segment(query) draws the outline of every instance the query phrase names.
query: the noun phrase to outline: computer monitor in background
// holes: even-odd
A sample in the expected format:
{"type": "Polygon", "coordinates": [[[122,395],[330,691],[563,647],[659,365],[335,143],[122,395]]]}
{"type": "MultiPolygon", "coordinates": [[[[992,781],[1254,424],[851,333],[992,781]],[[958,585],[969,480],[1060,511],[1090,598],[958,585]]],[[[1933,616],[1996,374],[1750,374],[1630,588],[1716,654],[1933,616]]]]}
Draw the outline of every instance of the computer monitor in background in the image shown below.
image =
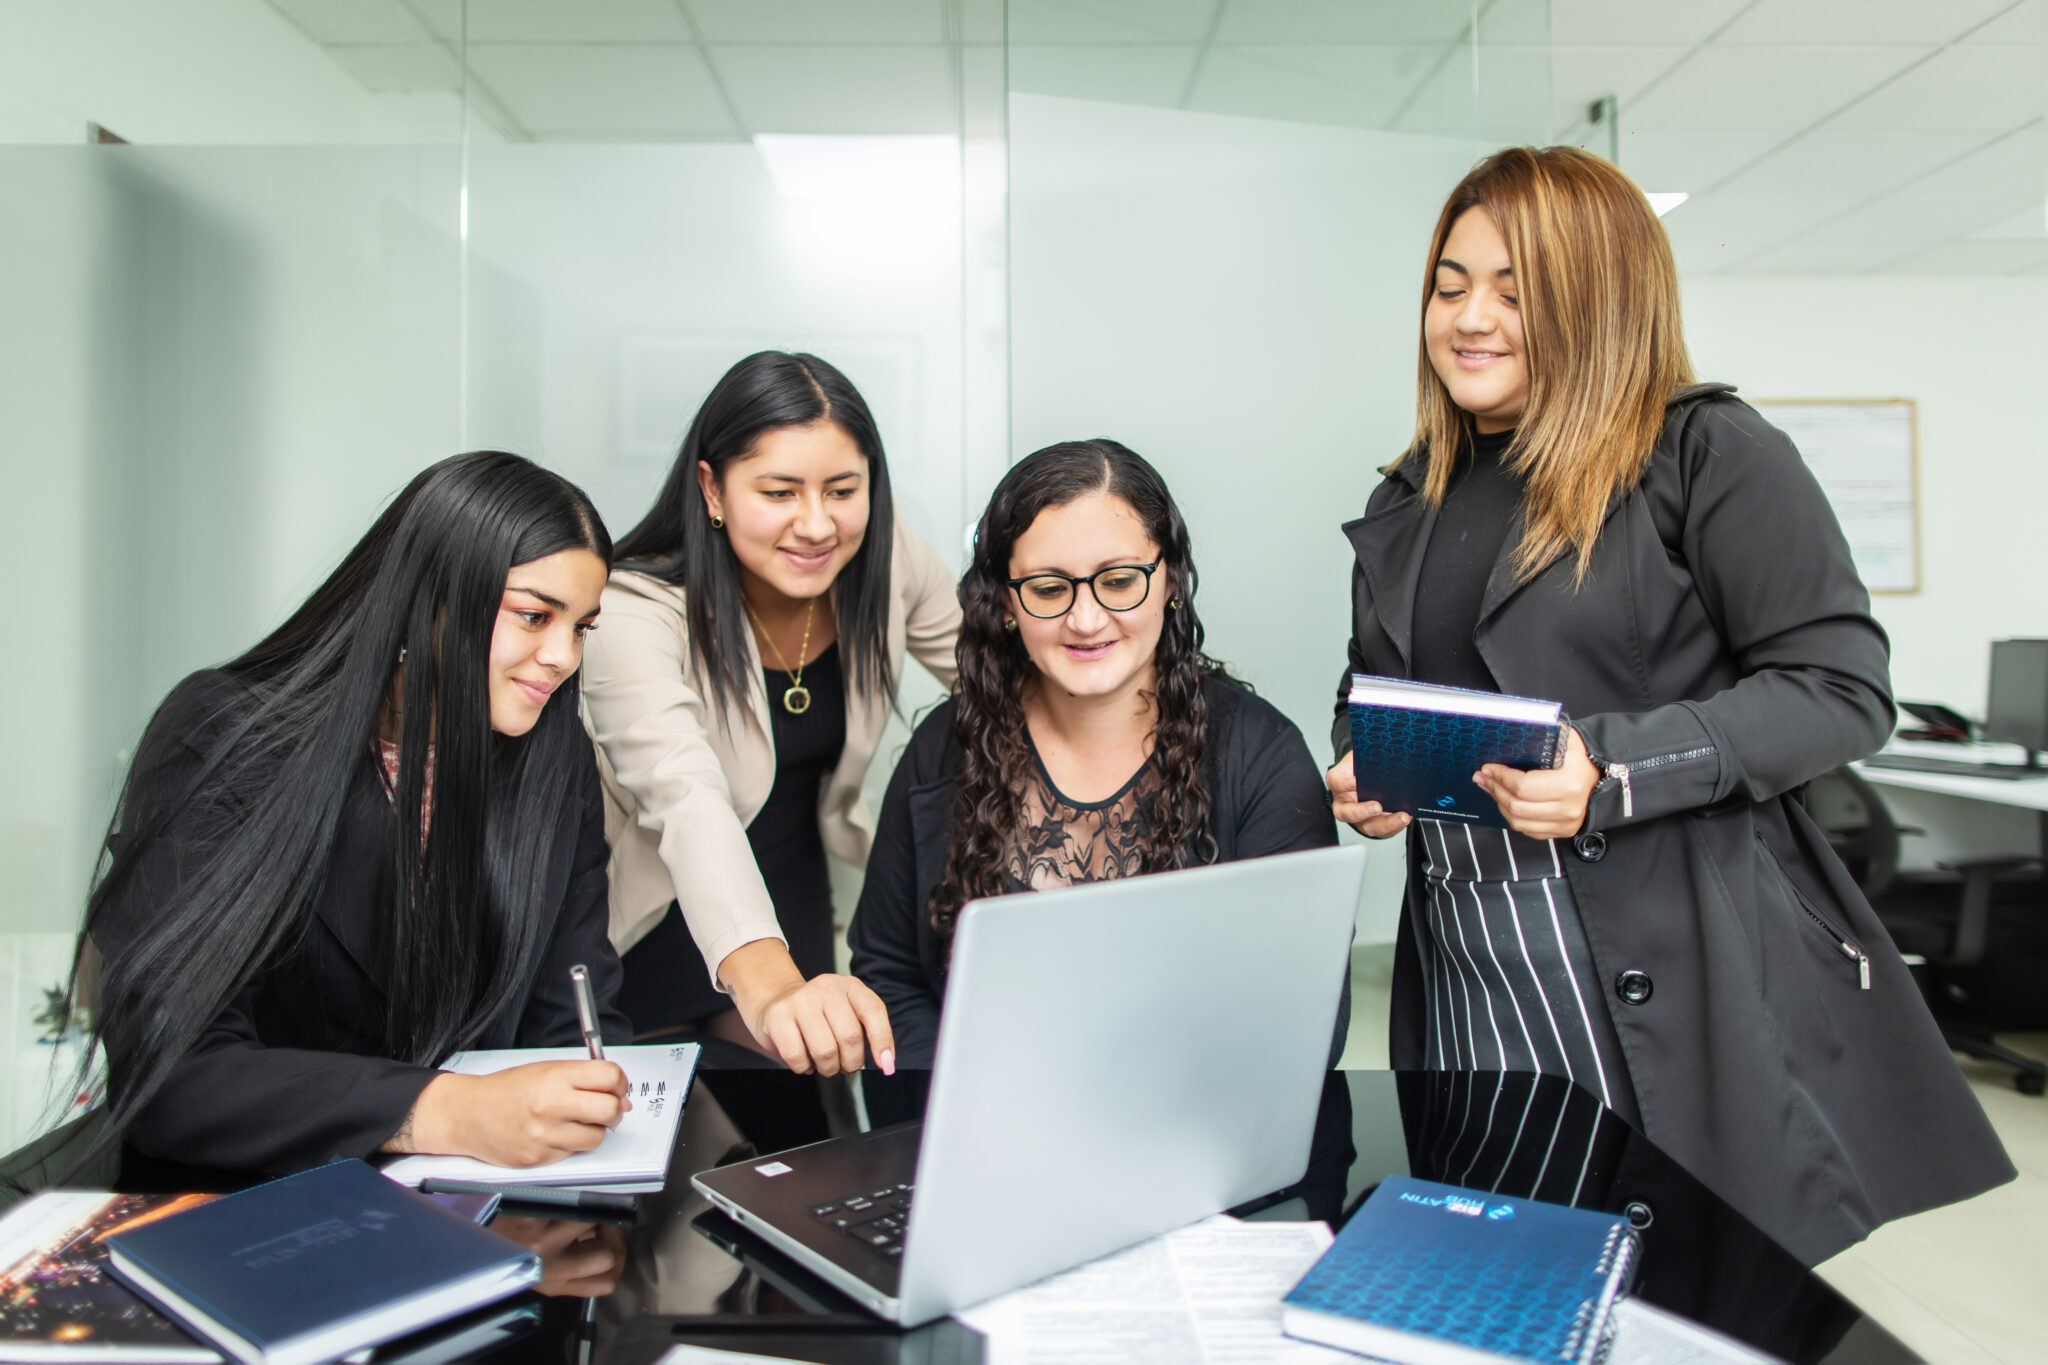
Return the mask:
{"type": "Polygon", "coordinates": [[[1983,739],[2020,744],[2028,751],[2027,767],[2039,766],[2039,751],[2048,750],[2048,639],[2017,639],[1992,642],[1987,708],[1983,739]]]}

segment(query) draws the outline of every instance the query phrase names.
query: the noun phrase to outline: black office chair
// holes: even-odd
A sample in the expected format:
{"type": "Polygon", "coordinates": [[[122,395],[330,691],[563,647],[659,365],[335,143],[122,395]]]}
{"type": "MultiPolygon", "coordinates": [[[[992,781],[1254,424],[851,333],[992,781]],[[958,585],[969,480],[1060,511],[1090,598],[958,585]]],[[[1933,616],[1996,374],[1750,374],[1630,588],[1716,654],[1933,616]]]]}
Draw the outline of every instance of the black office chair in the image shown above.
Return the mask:
{"type": "Polygon", "coordinates": [[[2048,901],[2042,859],[2027,857],[1990,858],[1947,864],[1936,874],[1902,874],[1898,867],[1901,834],[1923,831],[1897,825],[1878,790],[1852,769],[1843,766],[1811,781],[1803,793],[1804,804],[1873,906],[1910,968],[1951,1049],[1959,1053],[2013,1067],[2018,1091],[2037,1096],[2048,1090],[2048,1064],[1998,1044],[1990,1028],[1954,1017],[1954,1007],[1967,997],[1957,975],[1984,962],[1995,890],[2018,882],[2048,901]]]}

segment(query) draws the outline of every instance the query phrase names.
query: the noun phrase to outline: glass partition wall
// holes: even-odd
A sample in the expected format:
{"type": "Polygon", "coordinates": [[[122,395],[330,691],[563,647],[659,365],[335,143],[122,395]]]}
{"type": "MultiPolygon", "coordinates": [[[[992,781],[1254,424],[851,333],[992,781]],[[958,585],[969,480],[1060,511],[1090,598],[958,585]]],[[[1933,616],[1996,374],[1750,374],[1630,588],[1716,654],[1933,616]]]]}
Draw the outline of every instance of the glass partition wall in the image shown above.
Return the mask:
{"type": "MultiPolygon", "coordinates": [[[[182,675],[239,653],[305,596],[413,472],[456,450],[496,446],[528,455],[585,485],[618,535],[645,513],[699,400],[730,363],[762,347],[814,350],[841,367],[872,401],[892,463],[900,516],[956,562],[966,523],[1006,458],[1003,11],[999,0],[886,3],[618,0],[572,5],[523,0],[111,0],[91,6],[12,6],[0,27],[0,405],[10,526],[0,569],[36,623],[4,685],[11,714],[0,754],[0,1143],[27,1136],[47,1112],[51,1027],[35,1022],[45,989],[61,984],[105,823],[132,746],[156,703],[182,675]]],[[[904,696],[905,716],[937,693],[921,673],[904,696]]]]}
{"type": "MultiPolygon", "coordinates": [[[[1322,5],[1241,0],[615,0],[570,6],[526,0],[108,0],[90,7],[15,7],[0,19],[0,395],[11,525],[0,558],[37,624],[5,686],[14,724],[0,743],[0,1011],[0,1140],[25,1136],[48,1110],[43,991],[60,984],[118,782],[148,714],[179,677],[241,651],[301,599],[414,471],[460,448],[511,448],[587,486],[617,534],[646,510],[700,397],[732,361],[763,346],[814,350],[840,365],[872,401],[889,451],[901,514],[956,565],[983,498],[1008,461],[1052,439],[1110,433],[1165,469],[1197,532],[1213,648],[1296,718],[1319,751],[1344,625],[1341,519],[1407,431],[1419,253],[1440,196],[1484,146],[1550,133],[1543,0],[1322,5]]],[[[900,713],[912,719],[938,692],[914,669],[900,713]]],[[[869,780],[877,798],[905,733],[900,720],[869,780]]],[[[842,911],[850,909],[858,873],[840,868],[842,911]]]]}
{"type": "MultiPolygon", "coordinates": [[[[1339,526],[1360,513],[1378,474],[1411,436],[1424,252],[1443,198],[1482,153],[1505,143],[1550,141],[1552,117],[1546,0],[1430,0],[1322,5],[1297,3],[1078,4],[1059,0],[1010,0],[1012,453],[1068,438],[1110,434],[1147,456],[1166,476],[1192,532],[1209,650],[1292,718],[1319,760],[1326,755],[1349,624],[1350,549],[1339,526]]],[[[1392,943],[1404,877],[1400,839],[1374,847],[1358,941],[1392,943]]]]}
{"type": "MultiPolygon", "coordinates": [[[[971,519],[1007,462],[1054,439],[1110,434],[1164,470],[1194,530],[1210,648],[1290,715],[1322,753],[1347,623],[1348,550],[1339,531],[1410,433],[1423,250],[1442,196],[1477,157],[1505,142],[1570,142],[1614,159],[1667,207],[1699,369],[1757,396],[1919,399],[1923,589],[1879,600],[1905,694],[1969,699],[1984,637],[2041,633],[1980,584],[2027,581],[2032,466],[2016,467],[1992,392],[2022,390],[2047,360],[2011,328],[2048,275],[2048,89],[2038,0],[1874,7],[1845,32],[1840,8],[1739,0],[1629,5],[1493,0],[98,0],[0,9],[0,431],[9,516],[0,569],[18,607],[0,774],[0,1139],[24,1132],[43,1102],[42,991],[61,980],[115,787],[146,716],[178,677],[243,649],[304,595],[412,472],[453,450],[496,445],[534,456],[587,486],[617,532],[645,511],[700,396],[733,359],[764,346],[812,348],[848,371],[879,415],[904,517],[957,564],[971,519]]],[[[1359,942],[1391,939],[1402,869],[1396,843],[1377,850],[1359,942]]],[[[914,669],[901,714],[912,719],[937,691],[914,669]]],[[[869,776],[877,794],[900,747],[901,723],[869,776]]]]}

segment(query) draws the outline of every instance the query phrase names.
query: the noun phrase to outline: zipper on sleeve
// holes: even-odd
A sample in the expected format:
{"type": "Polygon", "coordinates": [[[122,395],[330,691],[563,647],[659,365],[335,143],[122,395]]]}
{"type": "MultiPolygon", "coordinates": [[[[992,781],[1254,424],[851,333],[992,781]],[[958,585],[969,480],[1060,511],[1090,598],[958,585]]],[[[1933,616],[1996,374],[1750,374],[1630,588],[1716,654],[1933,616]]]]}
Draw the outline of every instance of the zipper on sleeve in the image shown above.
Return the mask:
{"type": "Polygon", "coordinates": [[[1713,756],[1717,751],[1714,746],[1710,745],[1631,762],[1611,762],[1603,765],[1605,774],[1620,782],[1622,791],[1622,813],[1624,819],[1632,818],[1633,808],[1632,776],[1645,770],[1713,756]]]}

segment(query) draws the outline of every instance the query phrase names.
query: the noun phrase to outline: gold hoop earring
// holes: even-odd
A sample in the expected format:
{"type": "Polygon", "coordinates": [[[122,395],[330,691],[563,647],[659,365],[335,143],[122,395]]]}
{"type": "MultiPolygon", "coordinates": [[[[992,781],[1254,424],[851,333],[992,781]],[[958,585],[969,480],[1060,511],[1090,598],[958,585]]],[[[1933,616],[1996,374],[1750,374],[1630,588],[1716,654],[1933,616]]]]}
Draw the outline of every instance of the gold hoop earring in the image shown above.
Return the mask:
{"type": "Polygon", "coordinates": [[[714,514],[710,517],[710,524],[715,529],[722,529],[725,524],[722,515],[714,514]]]}
{"type": "Polygon", "coordinates": [[[1003,629],[1008,632],[1013,632],[1017,630],[1017,623],[1015,618],[1005,617],[1003,624],[1003,629]]]}
{"type": "Polygon", "coordinates": [[[1169,599],[1168,606],[1170,610],[1180,610],[1183,604],[1182,600],[1177,594],[1169,599]]]}

